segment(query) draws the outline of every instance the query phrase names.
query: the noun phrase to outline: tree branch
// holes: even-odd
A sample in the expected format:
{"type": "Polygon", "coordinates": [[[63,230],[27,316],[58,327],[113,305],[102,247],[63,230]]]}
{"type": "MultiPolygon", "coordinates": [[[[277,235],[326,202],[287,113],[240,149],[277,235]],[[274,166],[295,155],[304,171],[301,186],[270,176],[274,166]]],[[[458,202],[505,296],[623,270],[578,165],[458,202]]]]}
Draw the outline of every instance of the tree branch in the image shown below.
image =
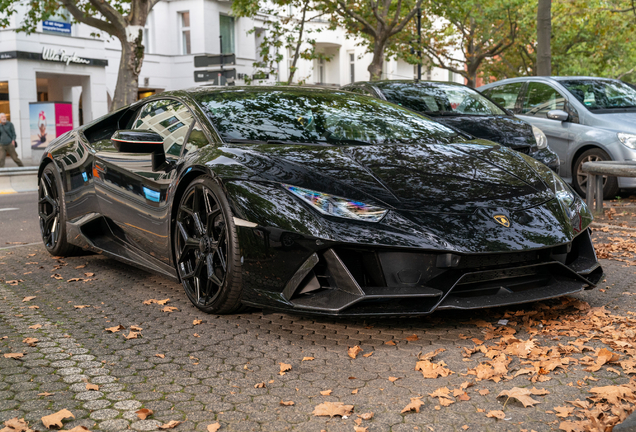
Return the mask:
{"type": "Polygon", "coordinates": [[[119,34],[118,29],[112,23],[96,18],[88,16],[82,11],[79,9],[73,0],[60,0],[60,3],[69,11],[76,21],[83,23],[92,27],[96,28],[109,34],[117,37],[119,34]]]}
{"type": "Polygon", "coordinates": [[[122,15],[114,8],[108,3],[104,0],[88,0],[111,24],[119,29],[124,36],[126,32],[126,21],[122,15]]]}

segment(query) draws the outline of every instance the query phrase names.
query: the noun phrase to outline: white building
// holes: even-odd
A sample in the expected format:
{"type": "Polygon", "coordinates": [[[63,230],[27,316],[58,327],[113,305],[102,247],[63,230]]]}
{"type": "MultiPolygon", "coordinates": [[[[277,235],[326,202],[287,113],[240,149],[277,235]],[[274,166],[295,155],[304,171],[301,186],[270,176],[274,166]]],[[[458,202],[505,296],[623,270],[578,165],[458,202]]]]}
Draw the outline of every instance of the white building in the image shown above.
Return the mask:
{"type": "MultiPolygon", "coordinates": [[[[32,102],[72,102],[73,126],[78,126],[107,113],[115,90],[120,54],[119,40],[96,34],[97,30],[82,24],[70,24],[69,14],[55,17],[38,25],[37,31],[29,35],[15,32],[25,13],[23,9],[13,16],[11,27],[0,30],[0,112],[5,112],[16,127],[19,143],[17,152],[25,161],[38,162],[43,152],[41,148],[31,148],[37,143],[30,126],[29,107],[32,102]]],[[[218,66],[195,67],[195,56],[216,55],[221,52],[220,40],[222,35],[223,53],[235,53],[235,65],[225,65],[225,69],[235,70],[236,85],[243,84],[242,75],[255,73],[253,62],[257,60],[257,48],[264,32],[262,18],[235,18],[231,16],[231,2],[222,0],[162,0],[154,8],[149,17],[145,31],[146,54],[139,78],[139,97],[146,97],[157,92],[187,88],[197,85],[212,85],[212,81],[195,81],[195,73],[200,72],[219,70],[218,66]]],[[[353,39],[347,39],[343,28],[312,34],[320,51],[332,57],[330,62],[299,60],[294,80],[337,87],[355,81],[369,80],[368,66],[372,56],[353,39]]],[[[384,79],[411,79],[415,77],[415,67],[402,61],[390,60],[384,64],[384,79]]],[[[286,81],[290,67],[289,53],[283,52],[284,60],[279,64],[279,75],[256,81],[252,84],[271,84],[278,80],[286,81]]],[[[437,68],[423,71],[423,79],[464,82],[462,78],[437,68]]],[[[327,23],[314,23],[310,26],[327,26],[327,23]]],[[[217,76],[215,71],[206,77],[217,76]]]]}

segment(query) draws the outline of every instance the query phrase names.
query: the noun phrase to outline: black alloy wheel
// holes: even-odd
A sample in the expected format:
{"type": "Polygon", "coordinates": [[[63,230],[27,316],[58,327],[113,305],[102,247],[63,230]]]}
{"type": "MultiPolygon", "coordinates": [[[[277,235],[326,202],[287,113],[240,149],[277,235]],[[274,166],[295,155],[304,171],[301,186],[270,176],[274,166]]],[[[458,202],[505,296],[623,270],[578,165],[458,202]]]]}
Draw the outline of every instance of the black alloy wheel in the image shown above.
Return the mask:
{"type": "Polygon", "coordinates": [[[53,164],[49,163],[44,169],[39,181],[38,196],[38,208],[39,222],[42,239],[47,250],[52,254],[58,256],[68,256],[76,254],[81,250],[75,246],[68,243],[66,237],[66,218],[64,205],[63,192],[61,186],[61,179],[53,164]]]}
{"type": "Polygon", "coordinates": [[[228,202],[220,187],[210,177],[200,177],[190,184],[181,199],[177,212],[174,230],[174,242],[176,265],[187,296],[196,307],[207,313],[230,313],[238,311],[241,307],[240,297],[241,287],[239,250],[236,232],[228,202]]]}
{"type": "MultiPolygon", "coordinates": [[[[593,148],[582,153],[576,160],[574,166],[573,185],[575,190],[582,198],[586,197],[588,174],[582,171],[582,164],[586,162],[607,161],[612,160],[606,152],[599,148],[593,148]]],[[[619,190],[617,177],[613,177],[603,176],[603,199],[611,199],[615,197],[619,190]]]]}

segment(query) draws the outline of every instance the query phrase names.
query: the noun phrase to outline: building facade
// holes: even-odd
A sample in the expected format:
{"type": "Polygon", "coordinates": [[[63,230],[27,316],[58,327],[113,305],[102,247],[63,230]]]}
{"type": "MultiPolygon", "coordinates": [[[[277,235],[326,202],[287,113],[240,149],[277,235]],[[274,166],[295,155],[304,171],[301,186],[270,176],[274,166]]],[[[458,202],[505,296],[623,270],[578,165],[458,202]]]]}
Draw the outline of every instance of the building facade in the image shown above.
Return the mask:
{"type": "MultiPolygon", "coordinates": [[[[16,127],[19,143],[17,151],[22,159],[37,164],[44,151],[45,144],[55,137],[56,132],[87,123],[107,113],[115,90],[120,56],[119,41],[83,24],[71,24],[70,15],[63,13],[39,24],[36,32],[29,34],[15,32],[26,11],[20,10],[12,18],[11,27],[0,30],[0,112],[5,112],[16,127]]],[[[152,9],[144,32],[145,58],[139,78],[139,98],[163,91],[218,84],[220,65],[195,59],[218,59],[221,52],[229,54],[223,67],[226,84],[244,85],[244,75],[253,76],[256,71],[252,64],[258,60],[258,49],[265,31],[264,17],[238,18],[231,16],[231,2],[222,0],[162,0],[152,9]]],[[[323,31],[312,34],[318,50],[331,60],[298,60],[294,81],[335,87],[353,82],[369,79],[368,66],[372,58],[355,39],[347,38],[344,29],[326,30],[327,22],[316,22],[309,25],[325,27],[323,31]]],[[[384,66],[383,79],[411,79],[415,77],[415,67],[400,60],[387,60],[384,66]]],[[[287,80],[291,61],[289,52],[282,52],[283,59],[278,66],[278,73],[252,81],[252,85],[265,85],[287,80]]],[[[462,78],[441,69],[423,69],[423,79],[464,82],[462,78]]]]}

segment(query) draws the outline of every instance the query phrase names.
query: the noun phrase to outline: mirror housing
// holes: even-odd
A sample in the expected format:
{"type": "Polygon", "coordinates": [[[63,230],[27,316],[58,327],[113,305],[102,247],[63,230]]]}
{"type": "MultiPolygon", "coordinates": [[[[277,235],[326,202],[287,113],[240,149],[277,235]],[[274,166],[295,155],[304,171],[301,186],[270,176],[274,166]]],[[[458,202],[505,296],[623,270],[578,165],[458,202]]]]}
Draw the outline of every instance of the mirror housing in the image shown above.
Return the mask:
{"type": "Polygon", "coordinates": [[[553,120],[555,120],[563,122],[563,121],[567,121],[569,117],[568,113],[562,110],[549,110],[547,114],[547,118],[553,120]]]}
{"type": "Polygon", "coordinates": [[[118,130],[112,135],[111,140],[114,146],[119,152],[134,153],[147,153],[164,152],[163,147],[163,138],[158,134],[154,132],[145,130],[118,130]]]}

